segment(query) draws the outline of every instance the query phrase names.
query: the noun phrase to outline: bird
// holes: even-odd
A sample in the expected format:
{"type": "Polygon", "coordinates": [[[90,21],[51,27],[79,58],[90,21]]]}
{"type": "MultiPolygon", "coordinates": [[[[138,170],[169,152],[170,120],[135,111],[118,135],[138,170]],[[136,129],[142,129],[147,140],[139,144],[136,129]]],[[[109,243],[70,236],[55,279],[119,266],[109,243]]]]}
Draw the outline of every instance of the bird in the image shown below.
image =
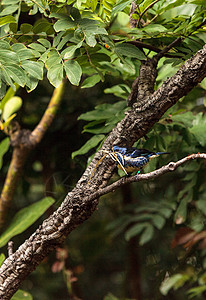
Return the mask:
{"type": "Polygon", "coordinates": [[[140,172],[143,168],[151,159],[163,154],[169,154],[169,152],[153,152],[146,149],[138,149],[134,147],[127,147],[113,146],[109,151],[107,150],[103,150],[101,151],[105,154],[104,155],[97,163],[89,179],[88,183],[89,183],[97,167],[102,160],[107,156],[108,156],[114,161],[118,168],[122,169],[126,175],[127,176],[134,172],[136,172],[140,173],[140,172]]]}
{"type": "Polygon", "coordinates": [[[125,173],[127,175],[141,170],[151,159],[163,154],[170,154],[167,152],[156,152],[150,151],[146,149],[138,149],[134,147],[127,147],[113,146],[111,150],[107,153],[115,162],[118,168],[122,169],[125,173]]]}

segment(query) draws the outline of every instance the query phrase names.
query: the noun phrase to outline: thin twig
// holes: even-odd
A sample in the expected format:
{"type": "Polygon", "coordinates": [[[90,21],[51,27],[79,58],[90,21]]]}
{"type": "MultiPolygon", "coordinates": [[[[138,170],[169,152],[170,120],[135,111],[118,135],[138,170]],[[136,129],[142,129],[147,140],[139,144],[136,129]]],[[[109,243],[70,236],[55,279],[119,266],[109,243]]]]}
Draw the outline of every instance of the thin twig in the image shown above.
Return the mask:
{"type": "Polygon", "coordinates": [[[13,250],[14,242],[13,241],[9,241],[8,244],[8,249],[7,247],[8,251],[8,256],[11,256],[13,254],[13,250]]]}
{"type": "Polygon", "coordinates": [[[123,177],[117,181],[101,189],[89,196],[89,200],[93,200],[98,198],[101,196],[106,194],[110,192],[113,192],[120,187],[124,185],[129,184],[135,182],[145,181],[153,179],[158,177],[169,172],[174,171],[180,166],[186,162],[190,160],[193,160],[199,158],[206,159],[206,153],[201,153],[203,154],[197,153],[199,154],[192,154],[176,162],[171,162],[168,164],[156,170],[149,173],[143,174],[139,174],[134,176],[128,177],[123,177]]]}
{"type": "Polygon", "coordinates": [[[153,57],[153,61],[154,59],[157,63],[163,56],[167,56],[165,54],[171,49],[178,45],[180,42],[181,44],[182,38],[183,37],[178,37],[178,38],[173,41],[173,42],[168,45],[157,54],[153,57]]]}
{"type": "Polygon", "coordinates": [[[139,27],[140,22],[144,14],[155,4],[159,1],[161,0],[156,0],[153,2],[144,9],[144,10],[140,15],[137,23],[137,27],[139,27]]]}
{"type": "Polygon", "coordinates": [[[152,45],[148,44],[142,42],[137,40],[135,41],[129,41],[128,43],[132,44],[139,48],[145,48],[155,52],[159,54],[156,55],[159,57],[161,56],[162,57],[164,56],[170,58],[181,58],[183,57],[177,54],[167,54],[168,51],[179,43],[180,41],[179,42],[180,37],[174,41],[169,45],[167,46],[163,49],[161,49],[152,45]]]}

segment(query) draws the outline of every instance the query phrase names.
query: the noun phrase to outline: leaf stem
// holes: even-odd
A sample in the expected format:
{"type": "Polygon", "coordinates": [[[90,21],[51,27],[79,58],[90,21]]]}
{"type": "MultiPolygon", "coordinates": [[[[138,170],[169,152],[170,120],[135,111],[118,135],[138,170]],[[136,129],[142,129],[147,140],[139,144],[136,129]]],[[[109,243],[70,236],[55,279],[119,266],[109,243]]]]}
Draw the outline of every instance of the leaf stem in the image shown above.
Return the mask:
{"type": "Polygon", "coordinates": [[[137,23],[137,27],[139,27],[140,22],[144,14],[155,4],[159,1],[161,0],[156,0],[153,2],[144,9],[144,10],[140,15],[137,23]]]}

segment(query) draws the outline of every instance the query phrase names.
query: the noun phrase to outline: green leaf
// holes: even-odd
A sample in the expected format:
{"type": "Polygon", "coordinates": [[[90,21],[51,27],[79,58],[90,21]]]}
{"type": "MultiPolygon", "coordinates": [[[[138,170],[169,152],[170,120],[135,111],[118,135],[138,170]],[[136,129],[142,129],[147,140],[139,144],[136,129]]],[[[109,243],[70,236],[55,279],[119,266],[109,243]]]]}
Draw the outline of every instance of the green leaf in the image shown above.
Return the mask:
{"type": "Polygon", "coordinates": [[[33,299],[32,295],[27,292],[22,290],[18,290],[13,296],[11,299],[12,300],[31,300],[33,299]]]}
{"type": "Polygon", "coordinates": [[[17,65],[15,64],[11,64],[9,65],[5,65],[5,69],[9,77],[12,78],[14,82],[15,82],[19,85],[23,87],[24,87],[24,86],[26,82],[26,76],[25,72],[17,65]]]}
{"type": "Polygon", "coordinates": [[[56,32],[62,31],[66,31],[68,29],[74,28],[75,26],[74,20],[73,22],[72,19],[68,17],[66,19],[62,19],[57,21],[54,25],[54,28],[56,32]]]}
{"type": "Polygon", "coordinates": [[[22,99],[20,97],[16,96],[15,96],[11,98],[5,103],[3,110],[2,116],[4,121],[7,121],[8,118],[17,111],[21,108],[22,104],[22,99]]]}
{"type": "Polygon", "coordinates": [[[162,295],[166,296],[170,290],[171,288],[175,288],[176,285],[180,286],[183,285],[189,278],[183,274],[176,274],[170,277],[165,279],[162,283],[160,287],[160,291],[162,295]],[[183,283],[180,285],[179,282],[183,283]]]}
{"type": "Polygon", "coordinates": [[[0,18],[0,27],[6,24],[11,23],[16,23],[16,19],[12,16],[8,15],[9,16],[5,16],[0,18]]]}
{"type": "Polygon", "coordinates": [[[140,245],[144,245],[146,243],[151,240],[154,234],[154,229],[152,225],[150,224],[149,223],[143,232],[140,237],[139,243],[140,245]]]}
{"type": "Polygon", "coordinates": [[[29,89],[26,90],[29,92],[33,91],[37,86],[38,84],[38,79],[37,79],[34,77],[28,74],[27,78],[26,79],[26,85],[29,89]]]}
{"type": "Polygon", "coordinates": [[[18,212],[17,213],[12,220],[9,226],[3,233],[0,237],[0,247],[2,247],[7,244],[10,239],[17,235],[21,233],[29,227],[47,210],[55,201],[52,197],[46,197],[41,200],[35,203],[30,205],[27,207],[22,209],[18,212]]]}
{"type": "Polygon", "coordinates": [[[33,28],[33,32],[36,33],[46,32],[48,34],[53,34],[54,32],[53,28],[52,27],[52,23],[49,22],[45,19],[41,19],[39,20],[38,20],[35,24],[33,28]]]}
{"type": "Polygon", "coordinates": [[[8,64],[13,63],[11,64],[17,63],[18,65],[19,61],[18,57],[16,53],[12,51],[3,49],[0,49],[0,62],[2,62],[2,64],[8,64]]]}
{"type": "Polygon", "coordinates": [[[64,34],[64,32],[61,32],[55,36],[53,40],[53,47],[57,47],[59,44],[61,39],[64,34]]]}
{"type": "Polygon", "coordinates": [[[94,110],[91,111],[80,115],[78,118],[78,120],[80,119],[88,121],[99,120],[107,120],[111,118],[115,119],[114,118],[114,117],[125,109],[126,105],[125,101],[119,101],[113,104],[105,104],[97,105],[94,110]]]}
{"type": "Polygon", "coordinates": [[[112,293],[108,293],[104,298],[103,300],[119,300],[119,298],[115,297],[112,293]]]}
{"type": "Polygon", "coordinates": [[[37,43],[32,43],[29,45],[27,46],[39,52],[45,52],[46,50],[47,49],[43,46],[37,43]]]}
{"type": "Polygon", "coordinates": [[[15,85],[11,79],[8,73],[6,68],[4,67],[6,66],[2,66],[2,74],[7,84],[11,86],[14,91],[16,89],[15,85]]]}
{"type": "Polygon", "coordinates": [[[97,42],[95,38],[95,35],[93,34],[86,34],[86,43],[91,47],[96,47],[94,46],[98,43],[97,42]]]}
{"type": "MultiPolygon", "coordinates": [[[[73,6],[74,7],[71,7],[70,13],[72,17],[75,21],[79,21],[81,19],[81,15],[78,9],[73,6]]],[[[67,0],[67,3],[67,4],[71,4],[69,3],[68,2],[71,2],[68,0],[67,0]]],[[[71,1],[73,2],[75,2],[73,0],[71,1]]]]}
{"type": "Polygon", "coordinates": [[[204,124],[200,124],[196,125],[189,129],[189,131],[193,134],[200,145],[204,147],[206,146],[206,124],[202,123],[204,124]]]}
{"type": "Polygon", "coordinates": [[[158,24],[150,24],[146,26],[145,26],[143,30],[148,33],[153,33],[158,32],[156,33],[165,32],[167,31],[167,28],[162,25],[158,24]]]}
{"type": "Polygon", "coordinates": [[[5,8],[0,12],[0,16],[11,15],[19,8],[19,5],[10,5],[5,8]]]}
{"type": "Polygon", "coordinates": [[[160,207],[158,211],[159,213],[160,214],[164,216],[165,218],[169,218],[172,212],[171,209],[164,207],[160,207]]]}
{"type": "Polygon", "coordinates": [[[188,200],[187,198],[183,198],[180,203],[177,209],[175,214],[174,219],[176,223],[177,224],[181,224],[185,222],[187,215],[187,210],[188,200]]]}
{"type": "Polygon", "coordinates": [[[2,252],[0,255],[0,266],[1,266],[6,258],[4,254],[2,252]]]}
{"type": "Polygon", "coordinates": [[[75,156],[80,155],[86,154],[90,149],[91,149],[97,146],[100,142],[101,141],[103,140],[105,136],[103,135],[96,135],[94,136],[89,140],[78,150],[72,153],[72,160],[75,156]]]}
{"type": "Polygon", "coordinates": [[[62,81],[63,77],[63,66],[60,62],[60,64],[57,64],[48,69],[47,76],[47,77],[51,84],[55,86],[56,87],[58,87],[62,81]]]}
{"type": "Polygon", "coordinates": [[[85,79],[81,86],[81,88],[89,88],[95,86],[101,79],[101,78],[98,74],[94,74],[96,75],[93,75],[85,79]]]}
{"type": "Polygon", "coordinates": [[[197,295],[199,299],[199,296],[203,294],[206,290],[206,286],[204,283],[204,285],[196,287],[189,289],[189,291],[187,292],[189,295],[189,297],[190,299],[196,297],[197,295]]]}
{"type": "Polygon", "coordinates": [[[145,222],[137,224],[136,224],[126,231],[125,235],[125,239],[128,241],[129,240],[133,237],[139,234],[143,231],[143,229],[147,228],[148,225],[151,225],[149,223],[145,222]]]}
{"type": "Polygon", "coordinates": [[[39,59],[39,61],[42,61],[45,65],[46,59],[47,61],[48,55],[50,50],[49,49],[41,55],[39,59]]]}
{"type": "Polygon", "coordinates": [[[88,26],[84,31],[87,37],[87,35],[95,34],[94,35],[100,34],[107,35],[108,35],[108,34],[105,28],[98,26],[99,27],[88,26]]]}
{"type": "Polygon", "coordinates": [[[48,69],[51,69],[49,68],[56,66],[54,65],[60,64],[62,59],[61,58],[61,57],[57,51],[55,50],[51,50],[48,54],[48,59],[47,59],[45,64],[48,69]]]}
{"type": "Polygon", "coordinates": [[[187,112],[183,113],[180,113],[172,115],[172,117],[171,117],[173,121],[173,122],[182,123],[187,127],[192,127],[192,121],[194,120],[194,116],[192,112],[187,112]]]}
{"type": "Polygon", "coordinates": [[[63,52],[62,50],[62,55],[64,55],[64,59],[66,59],[71,58],[77,49],[81,47],[83,42],[82,41],[80,42],[76,45],[74,45],[67,47],[63,52]]]}
{"type": "Polygon", "coordinates": [[[160,215],[153,215],[152,221],[155,227],[157,227],[159,230],[162,229],[165,224],[166,221],[165,218],[164,218],[160,215]]]}
{"type": "Polygon", "coordinates": [[[32,50],[27,48],[26,46],[21,43],[17,43],[12,45],[12,49],[16,52],[20,60],[20,61],[27,60],[27,59],[34,58],[34,55],[32,50]]]}
{"type": "Polygon", "coordinates": [[[4,49],[11,50],[10,45],[6,40],[0,40],[0,49],[4,49]]]}
{"type": "Polygon", "coordinates": [[[162,7],[159,12],[160,13],[164,12],[178,6],[182,5],[185,1],[186,0],[177,0],[167,5],[162,7]]]}
{"type": "Polygon", "coordinates": [[[131,4],[132,0],[127,1],[123,0],[121,2],[117,2],[119,3],[112,9],[112,16],[116,13],[120,11],[123,11],[127,6],[131,4]]]}
{"type": "Polygon", "coordinates": [[[41,39],[36,40],[44,46],[44,47],[49,48],[51,47],[51,43],[46,39],[40,38],[41,39]]]}
{"type": "Polygon", "coordinates": [[[118,55],[122,55],[130,57],[139,59],[140,60],[145,60],[146,57],[145,56],[143,52],[133,45],[131,44],[126,43],[123,43],[115,45],[115,51],[117,54],[118,55]]]}
{"type": "MultiPolygon", "coordinates": [[[[93,127],[93,128],[85,126],[84,127],[83,133],[86,132],[92,133],[95,134],[104,134],[109,132],[114,128],[115,124],[112,124],[106,125],[103,123],[101,123],[98,127],[98,125],[93,127]]],[[[95,123],[95,121],[88,124],[89,126],[91,123],[95,123]]]]}
{"type": "Polygon", "coordinates": [[[33,28],[33,26],[32,25],[27,23],[23,23],[22,25],[21,23],[20,30],[21,32],[25,34],[30,33],[28,32],[32,32],[33,28]]]}
{"type": "MultiPolygon", "coordinates": [[[[62,49],[68,41],[71,41],[74,36],[74,32],[73,30],[67,34],[66,35],[62,37],[61,41],[58,43],[57,48],[58,51],[62,49]]],[[[66,49],[62,51],[61,55],[64,56],[64,54],[63,54],[66,49]]],[[[55,37],[54,42],[56,38],[59,39],[57,38],[59,37],[55,37]]],[[[61,34],[60,32],[59,36],[61,34]]],[[[54,43],[55,45],[55,42],[54,43]]]]}
{"type": "Polygon", "coordinates": [[[10,141],[8,137],[5,138],[5,140],[4,138],[2,142],[1,140],[0,147],[0,169],[2,168],[3,158],[4,154],[8,151],[10,143],[10,141]]]}
{"type": "Polygon", "coordinates": [[[116,85],[110,88],[105,89],[104,92],[106,94],[111,93],[115,95],[116,97],[120,97],[124,99],[127,99],[131,91],[129,87],[125,84],[118,84],[120,85],[116,85]]]}
{"type": "Polygon", "coordinates": [[[39,79],[40,80],[44,79],[43,78],[43,67],[42,63],[34,61],[22,61],[21,64],[22,68],[29,74],[35,78],[39,79]]]}
{"type": "Polygon", "coordinates": [[[206,204],[206,199],[203,199],[196,201],[196,205],[199,210],[205,215],[206,215],[206,207],[205,202],[206,204]]]}
{"type": "Polygon", "coordinates": [[[18,25],[18,23],[10,23],[9,26],[10,31],[14,33],[17,33],[18,25]]]}
{"type": "Polygon", "coordinates": [[[80,66],[77,61],[71,61],[69,60],[64,63],[64,68],[67,76],[70,82],[74,85],[79,85],[80,79],[81,79],[82,71],[81,67],[80,66]]]}
{"type": "Polygon", "coordinates": [[[14,96],[16,92],[19,88],[19,84],[18,86],[15,82],[15,88],[16,86],[15,92],[11,87],[7,90],[6,94],[0,103],[0,110],[3,110],[3,108],[5,104],[10,98],[14,96]]]}

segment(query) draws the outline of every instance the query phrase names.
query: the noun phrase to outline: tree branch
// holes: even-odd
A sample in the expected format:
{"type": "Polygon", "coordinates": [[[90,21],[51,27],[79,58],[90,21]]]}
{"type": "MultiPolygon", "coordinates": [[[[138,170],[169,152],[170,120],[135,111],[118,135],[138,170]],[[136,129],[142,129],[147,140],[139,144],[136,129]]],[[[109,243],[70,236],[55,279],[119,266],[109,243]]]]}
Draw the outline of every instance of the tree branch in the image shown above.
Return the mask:
{"type": "Polygon", "coordinates": [[[138,182],[152,180],[165,174],[171,172],[175,171],[178,167],[184,164],[190,160],[198,159],[199,158],[206,159],[206,153],[198,153],[196,154],[192,154],[176,162],[171,162],[168,164],[156,170],[149,173],[143,174],[138,174],[134,176],[127,177],[123,177],[117,181],[99,190],[92,194],[88,198],[90,201],[100,197],[110,192],[114,192],[115,191],[120,187],[134,182],[138,182]]]}
{"type": "Polygon", "coordinates": [[[137,20],[133,19],[132,16],[133,14],[137,14],[136,8],[137,10],[137,6],[134,0],[131,4],[130,13],[130,27],[132,28],[136,28],[137,26],[137,20]]]}
{"type": "Polygon", "coordinates": [[[154,1],[144,9],[144,10],[140,15],[137,23],[137,27],[139,27],[139,25],[144,14],[155,4],[159,1],[161,0],[156,0],[154,1]]]}
{"type": "MultiPolygon", "coordinates": [[[[164,57],[171,58],[181,58],[183,57],[177,54],[170,54],[166,53],[173,47],[177,45],[175,44],[176,45],[172,45],[172,47],[168,48],[171,44],[167,46],[163,49],[161,49],[155,46],[148,44],[145,43],[137,40],[133,41],[129,41],[126,43],[132,44],[137,47],[141,49],[143,49],[144,48],[152,51],[158,53],[157,55],[163,51],[164,51],[163,55],[160,57],[166,56],[164,57]],[[167,50],[165,51],[164,49],[166,48],[167,50]]],[[[113,41],[115,42],[119,42],[118,39],[117,41],[113,41]]]]}
{"type": "Polygon", "coordinates": [[[64,83],[62,82],[58,88],[55,88],[52,96],[48,106],[42,118],[36,128],[31,132],[29,130],[21,129],[17,126],[12,128],[13,132],[10,133],[11,139],[11,144],[14,148],[11,161],[9,167],[3,188],[1,193],[0,200],[0,228],[2,228],[4,224],[7,212],[12,200],[21,174],[26,160],[30,152],[41,140],[51,124],[55,116],[61,101],[64,89],[64,83]]]}
{"type": "MultiPolygon", "coordinates": [[[[68,194],[60,207],[49,218],[45,220],[33,234],[20,246],[18,250],[6,259],[0,269],[0,299],[5,300],[10,299],[21,283],[51,251],[63,242],[69,233],[91,216],[91,214],[97,209],[98,199],[91,200],[90,196],[106,185],[112,175],[114,164],[109,160],[102,161],[101,167],[98,167],[94,176],[88,185],[87,185],[91,172],[102,155],[102,151],[98,151],[94,158],[78,182],[75,188],[68,194]]],[[[179,99],[185,95],[206,76],[206,45],[202,50],[198,51],[196,55],[190,59],[181,67],[177,73],[163,83],[161,87],[151,95],[147,95],[139,101],[137,100],[130,111],[126,113],[125,117],[113,130],[104,143],[102,149],[110,149],[114,145],[125,145],[130,146],[141,137],[145,135],[169,108],[175,104],[179,99]]]]}
{"type": "Polygon", "coordinates": [[[176,39],[170,44],[163,49],[157,54],[153,57],[154,60],[158,62],[163,56],[165,56],[166,53],[170,51],[169,50],[173,48],[174,47],[176,47],[180,42],[181,44],[182,38],[183,37],[179,37],[176,39]]]}

